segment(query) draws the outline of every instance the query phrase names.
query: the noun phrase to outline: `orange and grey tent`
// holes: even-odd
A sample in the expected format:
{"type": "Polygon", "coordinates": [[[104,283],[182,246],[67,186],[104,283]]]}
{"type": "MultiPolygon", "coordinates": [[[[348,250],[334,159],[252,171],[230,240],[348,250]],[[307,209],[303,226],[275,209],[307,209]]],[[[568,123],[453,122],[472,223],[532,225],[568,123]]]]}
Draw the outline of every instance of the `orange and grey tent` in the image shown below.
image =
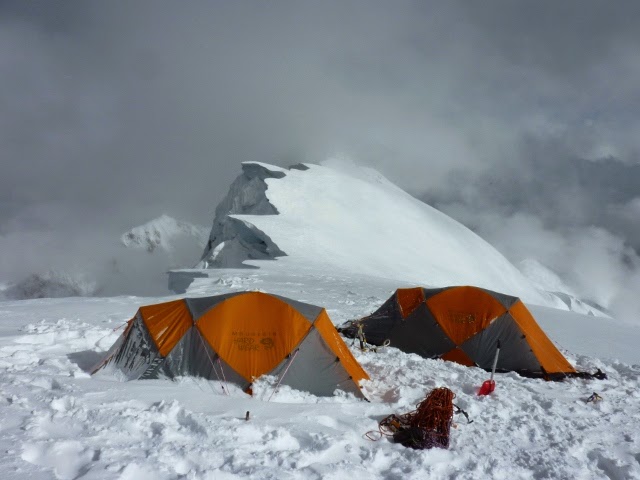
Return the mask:
{"type": "Polygon", "coordinates": [[[408,353],[415,353],[427,358],[440,358],[471,366],[476,366],[488,370],[492,367],[498,340],[501,344],[497,371],[515,371],[523,375],[556,379],[577,373],[574,369],[548,338],[521,300],[515,297],[471,286],[455,286],[436,289],[415,288],[399,289],[374,313],[340,330],[348,336],[357,337],[359,323],[368,343],[379,346],[389,339],[390,345],[408,353]]]}
{"type": "Polygon", "coordinates": [[[323,308],[260,292],[241,292],[201,298],[188,298],[141,307],[128,323],[124,332],[111,348],[97,369],[114,369],[127,379],[163,378],[190,375],[235,383],[248,392],[254,379],[266,374],[277,376],[283,384],[321,396],[332,395],[336,389],[341,389],[363,398],[358,381],[369,378],[340,336],[323,308]]]}

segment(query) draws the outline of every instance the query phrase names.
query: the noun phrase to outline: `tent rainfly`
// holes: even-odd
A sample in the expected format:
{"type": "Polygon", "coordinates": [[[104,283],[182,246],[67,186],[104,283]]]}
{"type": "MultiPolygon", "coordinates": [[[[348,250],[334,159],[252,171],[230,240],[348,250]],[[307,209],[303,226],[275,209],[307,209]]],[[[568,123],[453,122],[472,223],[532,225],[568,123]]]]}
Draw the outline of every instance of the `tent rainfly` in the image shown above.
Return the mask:
{"type": "Polygon", "coordinates": [[[125,330],[94,371],[116,369],[127,379],[166,378],[189,375],[235,383],[247,392],[251,391],[252,382],[263,374],[276,375],[283,384],[321,396],[331,396],[337,388],[364,398],[358,382],[369,377],[352,355],[323,308],[260,292],[240,292],[201,298],[187,298],[164,303],[140,307],[135,316],[128,322],[125,330]]]}
{"type": "Polygon", "coordinates": [[[491,370],[498,340],[501,344],[497,371],[515,371],[524,376],[541,377],[552,380],[572,376],[580,376],[548,338],[520,299],[503,294],[471,286],[454,286],[436,289],[417,288],[399,289],[375,312],[340,329],[346,335],[354,338],[358,336],[359,324],[369,344],[381,346],[388,338],[390,345],[408,353],[415,353],[427,358],[439,358],[491,370]]]}

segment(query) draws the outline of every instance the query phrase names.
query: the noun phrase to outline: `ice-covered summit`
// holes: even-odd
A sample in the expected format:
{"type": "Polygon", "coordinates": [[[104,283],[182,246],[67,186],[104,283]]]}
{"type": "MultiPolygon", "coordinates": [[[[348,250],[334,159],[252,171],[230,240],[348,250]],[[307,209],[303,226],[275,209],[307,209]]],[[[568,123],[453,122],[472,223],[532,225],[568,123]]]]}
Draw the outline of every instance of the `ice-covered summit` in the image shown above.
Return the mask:
{"type": "Polygon", "coordinates": [[[408,194],[375,171],[335,162],[321,165],[303,164],[286,169],[262,163],[249,162],[242,165],[243,172],[233,183],[227,195],[217,208],[210,236],[199,266],[204,268],[221,267],[257,267],[261,260],[277,259],[280,264],[294,268],[310,267],[382,277],[428,286],[470,284],[519,296],[531,303],[566,308],[557,298],[539,290],[513,265],[493,247],[465,226],[408,194]]]}
{"type": "Polygon", "coordinates": [[[158,249],[170,252],[175,249],[175,243],[181,241],[187,238],[191,238],[203,247],[206,242],[207,235],[205,227],[191,224],[184,221],[177,220],[167,215],[163,215],[144,224],[133,228],[126,232],[121,237],[121,242],[127,247],[146,250],[150,253],[158,249]]]}

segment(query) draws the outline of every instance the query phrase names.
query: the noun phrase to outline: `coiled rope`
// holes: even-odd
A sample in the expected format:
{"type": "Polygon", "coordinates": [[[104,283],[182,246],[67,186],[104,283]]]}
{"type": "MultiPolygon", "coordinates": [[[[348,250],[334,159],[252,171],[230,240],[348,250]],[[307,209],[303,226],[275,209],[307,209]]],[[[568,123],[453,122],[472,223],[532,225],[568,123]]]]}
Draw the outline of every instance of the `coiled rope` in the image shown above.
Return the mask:
{"type": "MultiPolygon", "coordinates": [[[[442,448],[449,448],[449,435],[454,413],[454,406],[453,401],[455,394],[449,389],[445,387],[434,389],[416,406],[416,410],[399,416],[392,414],[380,421],[378,431],[374,430],[366,433],[365,437],[375,442],[383,437],[393,437],[394,441],[407,447],[422,449],[435,447],[442,448]]],[[[462,412],[468,418],[466,413],[456,406],[456,413],[462,412]]]]}

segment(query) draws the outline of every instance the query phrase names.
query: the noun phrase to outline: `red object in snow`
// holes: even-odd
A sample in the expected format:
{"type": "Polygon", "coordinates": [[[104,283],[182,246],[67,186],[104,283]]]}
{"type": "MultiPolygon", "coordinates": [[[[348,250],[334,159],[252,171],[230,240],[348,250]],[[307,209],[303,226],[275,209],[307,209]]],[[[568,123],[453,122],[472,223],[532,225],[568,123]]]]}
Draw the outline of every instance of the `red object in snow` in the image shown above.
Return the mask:
{"type": "Polygon", "coordinates": [[[484,381],[481,387],[478,392],[478,395],[487,395],[491,393],[495,390],[495,382],[493,378],[497,364],[500,348],[500,341],[498,340],[497,344],[496,353],[495,355],[491,373],[491,376],[489,380],[484,381]]]}
{"type": "Polygon", "coordinates": [[[484,381],[478,392],[478,395],[487,395],[491,393],[495,390],[495,381],[493,380],[487,380],[485,381],[484,381]]]}

